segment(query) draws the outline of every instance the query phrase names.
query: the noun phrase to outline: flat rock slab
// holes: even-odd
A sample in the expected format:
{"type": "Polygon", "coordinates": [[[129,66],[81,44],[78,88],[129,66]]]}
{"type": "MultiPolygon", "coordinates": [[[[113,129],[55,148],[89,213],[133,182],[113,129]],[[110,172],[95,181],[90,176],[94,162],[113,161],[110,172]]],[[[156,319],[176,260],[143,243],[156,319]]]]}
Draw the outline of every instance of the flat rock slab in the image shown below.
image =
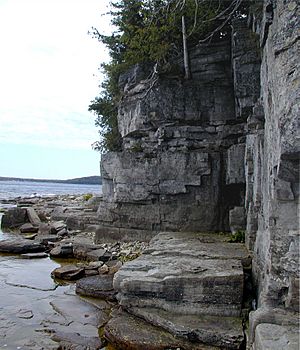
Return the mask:
{"type": "Polygon", "coordinates": [[[83,278],[76,282],[76,293],[81,295],[88,296],[105,299],[111,300],[115,300],[115,292],[113,288],[113,275],[98,275],[94,276],[83,278]]]}
{"type": "Polygon", "coordinates": [[[274,324],[262,323],[257,326],[255,333],[255,350],[299,350],[299,328],[297,327],[276,325],[274,324]]]}
{"type": "Polygon", "coordinates": [[[30,223],[27,223],[23,224],[20,228],[20,232],[23,233],[37,233],[39,229],[38,227],[34,226],[30,223]]]}
{"type": "Polygon", "coordinates": [[[244,342],[243,323],[241,318],[224,316],[223,317],[208,315],[185,315],[180,313],[176,313],[176,307],[173,312],[150,308],[133,308],[129,311],[142,318],[153,325],[164,328],[172,334],[189,340],[195,342],[199,342],[205,344],[212,344],[221,348],[230,349],[240,349],[244,342]]]}
{"type": "Polygon", "coordinates": [[[99,337],[95,336],[96,337],[89,337],[83,336],[78,333],[69,333],[58,331],[51,337],[53,341],[59,342],[60,346],[59,349],[70,350],[97,350],[101,349],[103,344],[102,343],[99,337]]]}
{"type": "Polygon", "coordinates": [[[7,240],[0,241],[0,252],[3,253],[21,254],[30,253],[41,252],[45,251],[45,247],[39,243],[33,242],[31,242],[27,240],[22,238],[7,240]]]}
{"type": "Polygon", "coordinates": [[[114,288],[118,293],[117,298],[122,306],[126,308],[137,307],[153,307],[171,311],[175,309],[179,313],[190,315],[201,315],[206,314],[220,316],[239,316],[241,311],[244,279],[241,259],[249,255],[243,244],[227,243],[225,235],[173,232],[164,232],[159,234],[151,241],[149,246],[140,257],[123,265],[115,275],[114,282],[114,288]]]}
{"type": "Polygon", "coordinates": [[[120,311],[113,314],[112,318],[105,327],[105,337],[108,341],[119,349],[126,350],[156,350],[175,349],[179,348],[181,350],[217,350],[218,348],[209,346],[202,344],[194,344],[188,341],[176,338],[168,332],[160,328],[152,326],[141,319],[135,317],[125,312],[120,311]]]}
{"type": "Polygon", "coordinates": [[[103,309],[93,305],[76,296],[67,295],[52,301],[50,303],[55,313],[55,315],[43,321],[42,325],[45,329],[52,333],[52,339],[60,344],[60,349],[77,350],[97,350],[102,348],[102,344],[98,332],[99,327],[103,327],[108,322],[108,313],[104,306],[103,309]]]}

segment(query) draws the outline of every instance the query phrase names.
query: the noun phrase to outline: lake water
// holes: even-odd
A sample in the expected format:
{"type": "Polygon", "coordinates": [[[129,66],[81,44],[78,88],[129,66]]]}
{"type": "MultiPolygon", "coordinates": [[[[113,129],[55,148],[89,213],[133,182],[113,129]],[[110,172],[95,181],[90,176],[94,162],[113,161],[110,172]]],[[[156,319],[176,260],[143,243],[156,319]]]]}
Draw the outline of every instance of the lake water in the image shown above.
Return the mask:
{"type": "Polygon", "coordinates": [[[102,186],[100,185],[67,184],[63,183],[41,182],[19,181],[0,181],[0,200],[18,197],[44,196],[66,194],[84,194],[88,193],[97,194],[101,194],[102,190],[102,186]]]}

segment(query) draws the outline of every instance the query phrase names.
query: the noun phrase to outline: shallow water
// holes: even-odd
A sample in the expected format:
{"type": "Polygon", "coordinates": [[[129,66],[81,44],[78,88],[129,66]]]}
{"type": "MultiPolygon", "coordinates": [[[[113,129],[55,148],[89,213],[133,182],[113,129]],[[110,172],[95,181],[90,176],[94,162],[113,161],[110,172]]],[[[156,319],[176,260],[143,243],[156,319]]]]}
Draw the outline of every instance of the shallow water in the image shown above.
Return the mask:
{"type": "Polygon", "coordinates": [[[47,334],[43,332],[43,328],[41,324],[43,320],[53,314],[54,311],[50,305],[50,301],[63,295],[70,290],[70,286],[57,286],[52,280],[50,276],[51,271],[59,265],[48,258],[44,259],[34,260],[23,259],[16,256],[4,255],[0,255],[0,349],[54,349],[56,344],[52,342],[47,334]]]}
{"type": "MultiPolygon", "coordinates": [[[[62,265],[48,258],[29,260],[17,255],[0,254],[0,350],[57,350],[58,344],[51,340],[51,334],[54,330],[69,331],[69,322],[73,323],[71,332],[77,332],[84,336],[97,336],[98,329],[88,323],[87,315],[89,312],[91,318],[95,317],[94,311],[89,308],[89,303],[96,304],[105,302],[97,299],[87,303],[80,297],[75,294],[75,287],[74,283],[59,284],[51,278],[51,271],[62,265]],[[84,320],[80,319],[84,316],[84,320]]],[[[4,233],[0,230],[0,240],[9,238],[13,235],[4,233]]],[[[102,349],[113,350],[113,347],[108,346],[102,349]]]]}

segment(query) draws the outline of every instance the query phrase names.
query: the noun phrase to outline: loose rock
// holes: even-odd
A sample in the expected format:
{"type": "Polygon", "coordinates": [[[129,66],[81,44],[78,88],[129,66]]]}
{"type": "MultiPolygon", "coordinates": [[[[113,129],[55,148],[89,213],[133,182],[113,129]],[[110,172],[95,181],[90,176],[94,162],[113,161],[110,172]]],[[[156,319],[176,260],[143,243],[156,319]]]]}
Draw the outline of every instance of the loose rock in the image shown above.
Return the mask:
{"type": "Polygon", "coordinates": [[[113,288],[113,275],[109,275],[101,276],[97,276],[87,277],[80,280],[76,282],[76,293],[82,295],[111,300],[115,300],[115,292],[113,288]]]}

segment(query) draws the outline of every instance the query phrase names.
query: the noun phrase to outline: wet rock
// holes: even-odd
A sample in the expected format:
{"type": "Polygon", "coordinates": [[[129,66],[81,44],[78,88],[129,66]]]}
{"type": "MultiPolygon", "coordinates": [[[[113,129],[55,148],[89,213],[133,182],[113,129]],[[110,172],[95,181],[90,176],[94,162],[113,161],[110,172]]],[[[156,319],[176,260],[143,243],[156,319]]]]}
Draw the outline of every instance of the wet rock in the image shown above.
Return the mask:
{"type": "Polygon", "coordinates": [[[54,247],[55,248],[51,249],[50,254],[51,257],[62,258],[68,258],[73,257],[73,248],[72,244],[63,244],[65,245],[61,245],[54,247]]]}
{"type": "Polygon", "coordinates": [[[29,253],[41,252],[45,251],[45,247],[39,243],[33,242],[31,242],[25,239],[19,238],[21,239],[7,240],[0,241],[0,252],[5,253],[12,253],[16,254],[29,253]]]}
{"type": "Polygon", "coordinates": [[[52,335],[53,333],[52,339],[60,343],[60,349],[85,350],[99,350],[102,346],[98,333],[98,328],[103,326],[108,320],[108,315],[106,311],[107,306],[106,304],[101,307],[95,306],[74,295],[75,296],[62,296],[61,298],[51,301],[50,303],[56,313],[56,317],[44,321],[43,326],[47,329],[51,330],[52,335]]]}
{"type": "Polygon", "coordinates": [[[21,254],[22,257],[28,259],[37,259],[44,258],[48,257],[48,254],[43,252],[39,253],[33,253],[21,254]]]}
{"type": "Polygon", "coordinates": [[[91,337],[83,336],[78,333],[70,333],[58,331],[52,336],[52,340],[53,340],[60,343],[60,349],[67,350],[97,350],[101,349],[103,345],[99,337],[91,337]]]}
{"type": "Polygon", "coordinates": [[[80,280],[76,282],[76,293],[86,296],[90,296],[100,298],[111,300],[115,300],[115,292],[113,288],[113,275],[107,275],[101,276],[97,276],[87,277],[80,280]]]}
{"type": "Polygon", "coordinates": [[[25,208],[21,208],[15,207],[17,208],[12,208],[8,209],[2,217],[1,226],[3,229],[8,228],[13,229],[11,228],[16,228],[27,222],[28,222],[27,213],[26,209],[25,208]]]}
{"type": "Polygon", "coordinates": [[[57,278],[67,280],[75,280],[80,278],[84,276],[84,269],[76,266],[74,265],[64,265],[66,266],[59,267],[52,271],[51,275],[53,278],[57,278]]]}
{"type": "Polygon", "coordinates": [[[138,350],[142,349],[147,350],[162,350],[169,349],[192,350],[217,350],[218,348],[209,346],[204,344],[195,344],[175,337],[168,332],[156,327],[150,325],[146,322],[138,318],[132,316],[124,312],[115,312],[112,318],[105,327],[105,338],[119,349],[126,350],[138,350]]]}
{"type": "Polygon", "coordinates": [[[31,224],[35,226],[39,226],[41,223],[41,221],[34,208],[30,207],[26,209],[27,215],[28,218],[31,224]]]}
{"type": "Polygon", "coordinates": [[[30,223],[27,223],[23,224],[20,228],[20,232],[23,233],[37,233],[39,229],[38,227],[34,226],[30,223]]]}

